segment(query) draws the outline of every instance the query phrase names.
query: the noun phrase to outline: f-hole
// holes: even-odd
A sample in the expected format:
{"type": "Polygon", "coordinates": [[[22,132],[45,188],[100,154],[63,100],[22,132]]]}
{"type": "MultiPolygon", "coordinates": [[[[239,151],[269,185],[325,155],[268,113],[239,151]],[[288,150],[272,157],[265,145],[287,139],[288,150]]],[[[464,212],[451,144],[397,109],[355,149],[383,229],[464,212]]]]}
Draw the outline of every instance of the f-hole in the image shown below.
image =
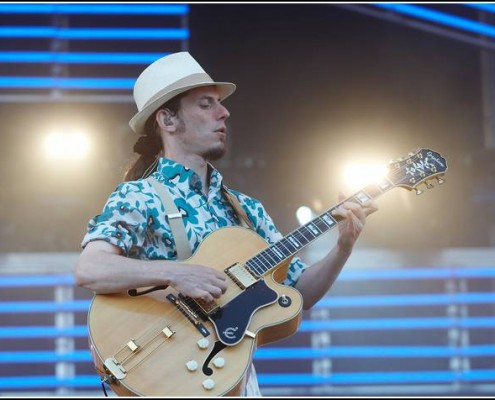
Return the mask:
{"type": "Polygon", "coordinates": [[[215,356],[222,350],[227,347],[225,344],[219,341],[216,341],[214,347],[208,357],[205,361],[203,365],[202,370],[205,375],[210,376],[213,374],[213,371],[208,365],[215,356]]]}

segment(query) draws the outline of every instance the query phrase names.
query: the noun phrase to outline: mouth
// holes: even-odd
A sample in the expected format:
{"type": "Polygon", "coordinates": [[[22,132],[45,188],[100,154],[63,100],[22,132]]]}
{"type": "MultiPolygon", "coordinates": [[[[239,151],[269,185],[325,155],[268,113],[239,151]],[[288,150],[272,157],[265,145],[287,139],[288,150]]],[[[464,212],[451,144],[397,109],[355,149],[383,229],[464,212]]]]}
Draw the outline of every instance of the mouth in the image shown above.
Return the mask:
{"type": "Polygon", "coordinates": [[[219,135],[220,139],[225,140],[227,135],[225,126],[224,128],[223,126],[222,128],[215,130],[215,134],[216,133],[219,135]]]}

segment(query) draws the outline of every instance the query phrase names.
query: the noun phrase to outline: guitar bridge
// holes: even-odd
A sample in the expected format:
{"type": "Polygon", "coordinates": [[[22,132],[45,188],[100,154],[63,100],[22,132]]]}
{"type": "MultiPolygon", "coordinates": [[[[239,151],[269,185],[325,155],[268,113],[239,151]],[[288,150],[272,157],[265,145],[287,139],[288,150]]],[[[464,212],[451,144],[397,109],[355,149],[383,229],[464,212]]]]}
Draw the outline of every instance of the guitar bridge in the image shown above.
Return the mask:
{"type": "MultiPolygon", "coordinates": [[[[192,305],[192,301],[187,301],[189,298],[182,296],[184,295],[179,294],[179,299],[171,293],[165,297],[177,308],[195,327],[205,338],[210,335],[209,330],[201,323],[200,318],[206,321],[206,316],[202,315],[201,310],[193,310],[192,305]]],[[[198,308],[198,306],[195,307],[198,308]]]]}

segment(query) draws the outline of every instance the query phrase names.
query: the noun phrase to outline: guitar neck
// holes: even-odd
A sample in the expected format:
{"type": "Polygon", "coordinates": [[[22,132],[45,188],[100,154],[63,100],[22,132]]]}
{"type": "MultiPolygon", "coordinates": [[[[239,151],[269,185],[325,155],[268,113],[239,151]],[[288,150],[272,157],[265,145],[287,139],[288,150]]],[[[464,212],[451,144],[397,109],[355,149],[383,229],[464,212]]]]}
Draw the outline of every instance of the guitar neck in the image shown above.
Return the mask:
{"type": "Polygon", "coordinates": [[[338,225],[342,219],[331,215],[333,211],[338,208],[345,202],[354,202],[359,204],[363,204],[367,201],[378,197],[395,186],[389,179],[385,178],[381,181],[367,186],[341,202],[321,214],[309,222],[296,229],[275,243],[248,260],[246,263],[247,266],[255,276],[261,277],[270,272],[286,260],[292,257],[302,249],[338,225]]]}

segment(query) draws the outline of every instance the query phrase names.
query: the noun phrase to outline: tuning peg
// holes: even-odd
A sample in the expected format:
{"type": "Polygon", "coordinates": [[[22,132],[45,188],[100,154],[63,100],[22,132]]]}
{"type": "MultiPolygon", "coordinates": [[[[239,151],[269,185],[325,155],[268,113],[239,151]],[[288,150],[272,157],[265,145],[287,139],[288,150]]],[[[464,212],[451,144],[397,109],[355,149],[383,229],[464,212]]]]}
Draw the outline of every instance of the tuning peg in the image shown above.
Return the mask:
{"type": "Polygon", "coordinates": [[[427,181],[426,183],[425,181],[425,184],[427,188],[427,189],[431,189],[434,188],[434,185],[427,181]]]}
{"type": "Polygon", "coordinates": [[[419,195],[423,193],[423,191],[417,188],[415,189],[416,195],[419,195]]]}
{"type": "Polygon", "coordinates": [[[445,180],[439,177],[436,177],[438,184],[442,184],[446,181],[445,180]]]}

